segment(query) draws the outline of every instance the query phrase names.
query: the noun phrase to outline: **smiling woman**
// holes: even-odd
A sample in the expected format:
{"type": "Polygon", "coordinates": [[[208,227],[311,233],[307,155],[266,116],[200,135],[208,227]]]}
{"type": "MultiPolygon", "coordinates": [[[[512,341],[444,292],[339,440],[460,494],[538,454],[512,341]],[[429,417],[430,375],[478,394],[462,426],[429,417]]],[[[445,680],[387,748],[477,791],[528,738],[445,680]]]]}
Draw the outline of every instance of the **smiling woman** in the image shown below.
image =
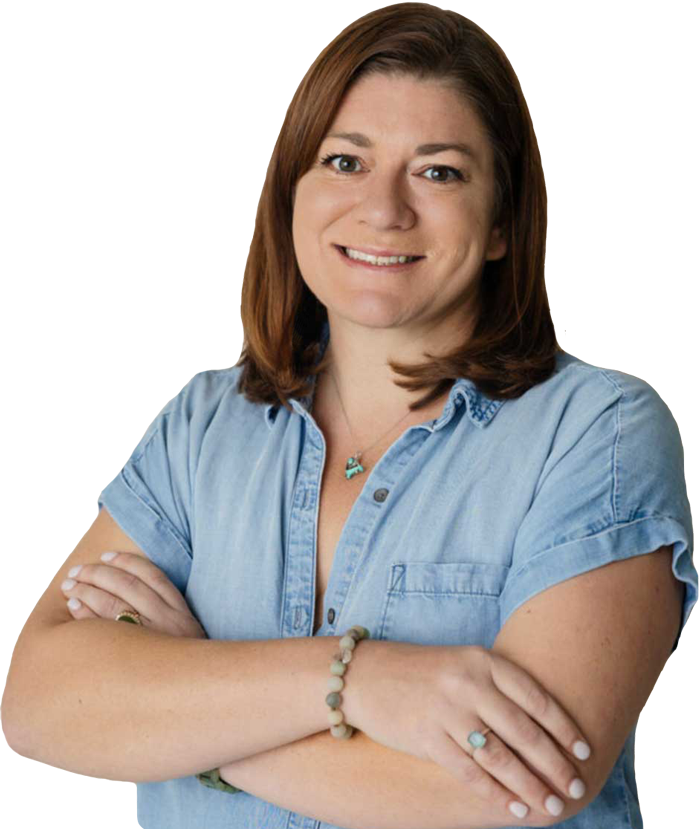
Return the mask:
{"type": "MultiPolygon", "coordinates": [[[[529,822],[553,816],[577,826],[642,826],[634,777],[634,728],[637,717],[697,598],[697,573],[692,562],[692,525],[685,487],[681,438],[667,407],[648,383],[624,373],[598,368],[562,350],[555,337],[544,281],[546,191],[537,140],[517,77],[502,50],[482,29],[454,12],[415,2],[380,8],[349,25],[318,57],[294,96],[272,157],[255,234],[243,284],[242,315],[246,336],[236,388],[250,403],[262,402],[273,442],[298,425],[295,508],[284,524],[294,529],[286,560],[300,567],[306,549],[315,549],[312,633],[324,635],[359,620],[386,641],[486,647],[524,667],[586,723],[598,746],[586,773],[558,789],[568,802],[537,787],[530,772],[543,771],[535,728],[529,728],[528,771],[517,761],[493,706],[480,714],[491,743],[478,750],[479,766],[533,809],[529,822]],[[618,613],[622,584],[639,588],[626,597],[627,618],[618,613]],[[632,645],[643,629],[649,644],[644,660],[632,645]],[[617,696],[611,701],[606,668],[618,674],[617,696]],[[318,503],[316,525],[303,519],[303,509],[318,503]],[[572,648],[575,632],[584,626],[591,638],[572,648]],[[657,596],[652,623],[647,610],[650,594],[657,596]],[[601,653],[600,640],[618,643],[601,653]],[[580,672],[591,661],[597,672],[580,672]]],[[[338,752],[300,743],[294,752],[278,751],[276,780],[265,780],[272,758],[223,767],[228,781],[304,814],[318,814],[332,799],[332,781],[318,790],[318,812],[296,795],[303,778],[339,761],[338,752]]],[[[374,822],[378,794],[363,790],[355,826],[374,822]]],[[[527,808],[500,791],[487,798],[521,819],[527,808]]],[[[461,728],[442,727],[464,751],[469,717],[463,710],[461,728]]],[[[476,826],[506,824],[504,816],[478,814],[464,804],[476,826]]],[[[347,760],[346,774],[370,761],[367,753],[347,760]]],[[[266,449],[256,447],[249,461],[258,469],[266,449]]],[[[427,798],[411,815],[435,814],[427,798]]],[[[330,824],[352,825],[348,811],[330,824]]],[[[397,763],[397,776],[409,780],[407,766],[397,763]]],[[[541,780],[553,786],[555,774],[540,773],[541,780]]]]}
{"type": "MultiPolygon", "coordinates": [[[[320,159],[296,182],[293,233],[298,266],[307,287],[326,308],[335,343],[340,343],[344,353],[336,373],[345,378],[353,365],[375,363],[382,352],[419,361],[423,353],[443,354],[460,348],[478,316],[479,286],[485,262],[502,259],[508,249],[502,226],[493,224],[496,196],[493,150],[478,114],[451,82],[370,73],[354,84],[346,94],[320,147],[320,159]],[[360,326],[363,330],[361,354],[349,346],[360,326]],[[337,257],[337,251],[348,248],[351,256],[337,257]],[[409,263],[398,257],[421,257],[409,263]],[[350,148],[361,149],[362,155],[350,154],[350,148]],[[425,140],[436,136],[445,137],[443,141],[425,140]]],[[[364,382],[386,382],[374,369],[364,382]]],[[[400,391],[396,402],[384,400],[387,411],[399,404],[400,391]]]]}
{"type": "Polygon", "coordinates": [[[699,597],[681,435],[669,408],[649,383],[625,372],[595,365],[563,350],[556,339],[545,288],[546,189],[535,133],[520,85],[503,51],[480,27],[455,12],[422,3],[401,3],[371,12],[350,24],[319,54],[294,95],[270,160],[244,276],[241,309],[246,342],[234,367],[199,371],[156,413],[121,470],[98,495],[99,517],[33,612],[15,656],[4,707],[19,751],[62,767],[137,782],[139,822],[143,828],[318,825],[324,829],[464,829],[565,823],[572,829],[642,829],[634,765],[638,718],[699,597]],[[82,603],[69,621],[58,586],[82,603]],[[105,563],[97,558],[105,545],[122,554],[105,563]],[[125,610],[136,624],[115,624],[125,610]]]}
{"type": "Polygon", "coordinates": [[[310,394],[309,377],[319,379],[318,397],[323,397],[331,364],[355,434],[373,431],[372,423],[390,423],[392,412],[406,405],[415,415],[444,400],[455,377],[468,375],[496,397],[514,398],[551,376],[559,349],[548,307],[544,279],[546,192],[537,144],[528,109],[515,74],[502,50],[482,29],[458,14],[424,4],[404,3],[373,12],[350,25],[320,55],[295,94],[275,148],[260,212],[280,224],[273,230],[260,224],[244,279],[242,309],[244,331],[242,391],[289,408],[288,397],[310,394]],[[316,362],[321,327],[329,321],[334,340],[322,360],[316,362]],[[259,329],[261,302],[266,308],[264,329],[259,329]],[[291,327],[297,335],[292,343],[285,334],[291,327]],[[419,256],[415,264],[400,258],[419,256]]]}

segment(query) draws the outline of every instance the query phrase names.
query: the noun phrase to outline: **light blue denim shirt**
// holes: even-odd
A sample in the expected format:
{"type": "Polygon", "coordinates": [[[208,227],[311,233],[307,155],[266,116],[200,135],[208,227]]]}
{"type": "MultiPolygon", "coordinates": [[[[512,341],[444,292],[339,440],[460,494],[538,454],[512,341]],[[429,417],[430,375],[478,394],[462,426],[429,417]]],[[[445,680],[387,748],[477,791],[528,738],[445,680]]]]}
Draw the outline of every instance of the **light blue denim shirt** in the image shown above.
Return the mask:
{"type": "MultiPolygon", "coordinates": [[[[670,410],[649,383],[620,371],[596,367],[565,352],[558,355],[555,374],[517,399],[499,402],[483,395],[465,378],[455,380],[441,416],[407,428],[369,470],[340,537],[330,573],[319,636],[338,636],[355,623],[369,628],[372,638],[434,645],[478,645],[490,648],[511,613],[538,592],[592,568],[673,545],[673,574],[685,584],[683,626],[698,598],[698,573],[692,561],[693,535],[680,433],[670,410]]],[[[240,366],[198,372],[153,420],[125,465],[98,497],[119,525],[178,587],[211,639],[248,640],[313,636],[318,506],[325,456],[325,439],[309,411],[312,396],[291,401],[293,408],[251,403],[237,389],[240,366]]],[[[332,829],[331,825],[281,808],[245,792],[227,793],[204,786],[194,775],[170,780],[137,784],[138,823],[145,829],[332,829]]],[[[559,824],[574,829],[642,829],[635,777],[633,729],[600,795],[583,812],[559,824]]],[[[326,322],[322,342],[327,346],[329,333],[326,322]]]]}

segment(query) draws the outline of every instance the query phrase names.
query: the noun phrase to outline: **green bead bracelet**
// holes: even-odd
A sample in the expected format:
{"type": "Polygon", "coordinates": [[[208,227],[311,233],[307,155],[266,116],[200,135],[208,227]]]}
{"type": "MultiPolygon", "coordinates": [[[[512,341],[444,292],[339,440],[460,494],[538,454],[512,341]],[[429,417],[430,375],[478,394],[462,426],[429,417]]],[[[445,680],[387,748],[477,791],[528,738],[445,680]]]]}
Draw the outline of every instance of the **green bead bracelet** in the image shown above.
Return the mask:
{"type": "Polygon", "coordinates": [[[356,729],[351,725],[345,722],[343,713],[340,709],[341,699],[340,692],[345,684],[342,678],[353,655],[357,641],[371,637],[370,630],[360,625],[354,625],[345,632],[339,643],[340,651],[334,655],[330,668],[332,676],[328,681],[328,687],[330,692],[326,697],[326,702],[331,709],[328,714],[328,720],[331,725],[330,731],[333,736],[340,739],[350,739],[356,729]]]}
{"type": "MultiPolygon", "coordinates": [[[[328,687],[330,692],[326,697],[326,701],[330,708],[328,719],[331,724],[330,730],[332,735],[340,739],[349,739],[356,729],[349,724],[344,722],[344,716],[339,707],[341,702],[340,692],[344,686],[344,682],[342,678],[351,659],[357,642],[363,639],[371,637],[370,631],[362,626],[354,624],[341,638],[339,644],[340,651],[333,656],[330,668],[332,676],[328,681],[328,687]]],[[[221,779],[219,767],[196,775],[198,781],[207,787],[230,793],[237,793],[244,790],[232,786],[221,779]]]]}
{"type": "Polygon", "coordinates": [[[237,793],[243,791],[243,790],[230,785],[221,779],[219,767],[211,770],[201,773],[195,775],[199,782],[208,787],[231,793],[237,793]]]}

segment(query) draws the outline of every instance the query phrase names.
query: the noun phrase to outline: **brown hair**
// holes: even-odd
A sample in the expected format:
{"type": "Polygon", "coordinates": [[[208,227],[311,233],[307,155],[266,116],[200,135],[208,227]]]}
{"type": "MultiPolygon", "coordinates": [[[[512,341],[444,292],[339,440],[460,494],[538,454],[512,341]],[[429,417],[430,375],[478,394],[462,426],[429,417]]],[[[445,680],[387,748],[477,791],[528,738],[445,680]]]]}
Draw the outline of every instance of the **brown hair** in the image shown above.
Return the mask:
{"type": "Polygon", "coordinates": [[[517,77],[500,46],[484,31],[459,13],[424,3],[405,2],[374,10],[349,25],[321,52],[298,87],[287,112],[269,164],[243,280],[241,311],[245,342],[237,366],[243,365],[238,388],[251,402],[280,403],[290,409],[287,397],[302,397],[312,393],[308,380],[326,368],[328,353],[319,361],[319,338],[328,313],[303,280],[296,261],[292,233],[293,198],[296,181],[313,166],[320,145],[332,123],[345,93],[362,77],[374,73],[442,82],[462,94],[483,122],[493,150],[495,185],[494,225],[503,227],[509,248],[502,259],[485,261],[480,287],[479,316],[467,341],[445,356],[425,355],[430,361],[417,364],[389,363],[394,372],[412,379],[395,383],[411,391],[430,390],[411,405],[412,411],[427,406],[446,392],[457,377],[470,378],[481,391],[496,399],[515,398],[553,374],[558,346],[549,308],[544,279],[546,228],[546,189],[538,146],[528,109],[517,77]]]}

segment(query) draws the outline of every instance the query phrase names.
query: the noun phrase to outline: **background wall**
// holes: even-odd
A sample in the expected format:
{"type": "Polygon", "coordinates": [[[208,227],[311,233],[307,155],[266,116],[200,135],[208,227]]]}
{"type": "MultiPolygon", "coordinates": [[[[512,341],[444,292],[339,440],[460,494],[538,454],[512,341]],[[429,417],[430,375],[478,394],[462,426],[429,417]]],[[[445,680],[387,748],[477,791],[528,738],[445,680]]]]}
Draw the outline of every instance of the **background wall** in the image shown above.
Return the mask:
{"type": "MultiPolygon", "coordinates": [[[[293,93],[313,60],[344,26],[380,4],[176,2],[41,2],[5,0],[0,6],[0,264],[4,288],[0,338],[6,393],[2,414],[6,576],[0,655],[3,684],[19,632],[42,592],[97,515],[97,495],[119,470],[155,414],[199,370],[232,366],[241,354],[240,289],[261,188],[274,144],[293,93]]],[[[696,237],[695,95],[691,5],[670,1],[650,15],[627,3],[471,2],[452,0],[447,6],[474,20],[502,46],[518,74],[535,123],[550,197],[546,282],[558,337],[564,349],[587,361],[642,377],[656,389],[672,410],[683,438],[689,499],[698,511],[700,457],[694,409],[697,310],[691,292],[699,275],[692,239],[696,237]]],[[[695,678],[700,625],[692,616],[678,650],[668,662],[642,714],[637,733],[637,777],[646,828],[686,825],[697,808],[694,790],[700,734],[695,678]]],[[[135,784],[90,778],[28,760],[0,741],[1,812],[58,829],[99,824],[103,829],[136,825],[135,784]]]]}

